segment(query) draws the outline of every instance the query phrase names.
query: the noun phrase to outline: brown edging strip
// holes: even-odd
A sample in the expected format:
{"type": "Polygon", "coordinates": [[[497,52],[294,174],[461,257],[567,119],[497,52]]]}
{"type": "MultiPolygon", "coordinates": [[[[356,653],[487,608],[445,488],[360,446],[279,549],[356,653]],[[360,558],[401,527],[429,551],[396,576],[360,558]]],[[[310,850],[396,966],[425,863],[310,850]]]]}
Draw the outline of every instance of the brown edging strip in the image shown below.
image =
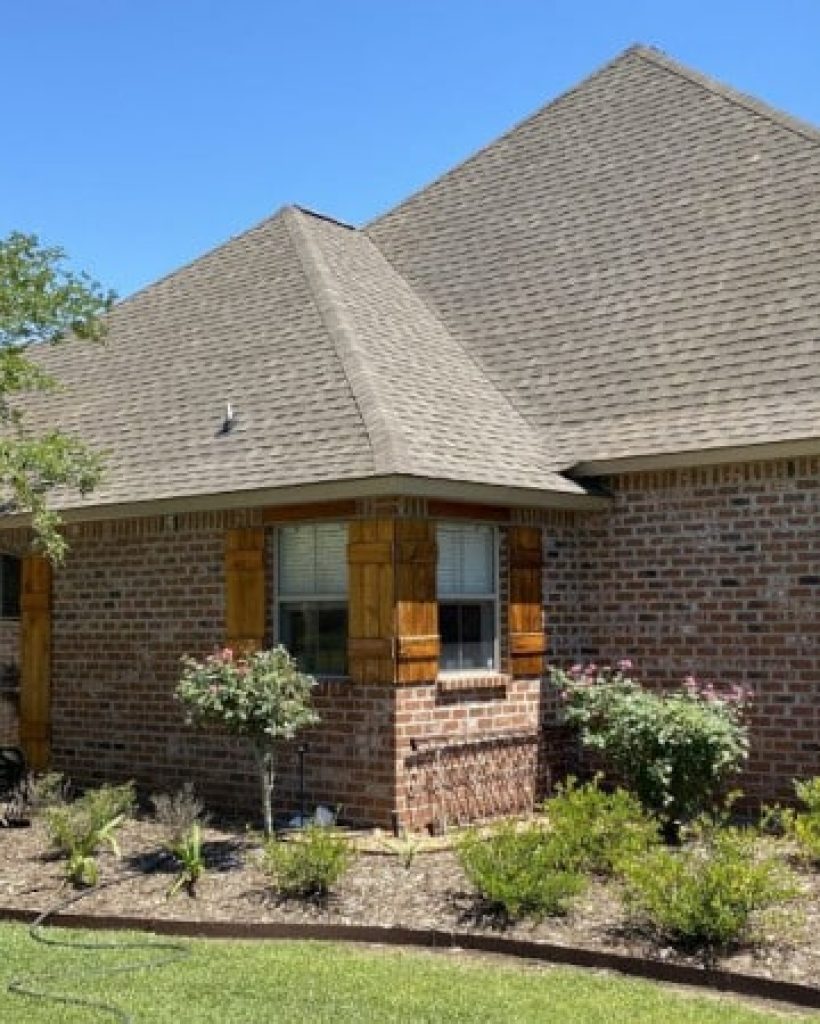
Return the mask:
{"type": "MultiPolygon", "coordinates": [[[[277,939],[352,942],[428,948],[452,948],[493,953],[571,966],[608,970],[635,977],[709,989],[816,1009],[820,1007],[820,988],[745,974],[662,962],[640,957],[495,936],[433,930],[369,926],[278,923],[204,922],[185,920],[56,913],[48,917],[48,926],[102,930],[135,930],[176,937],[258,940],[277,939]]],[[[0,907],[0,920],[32,923],[39,912],[0,907]]]]}

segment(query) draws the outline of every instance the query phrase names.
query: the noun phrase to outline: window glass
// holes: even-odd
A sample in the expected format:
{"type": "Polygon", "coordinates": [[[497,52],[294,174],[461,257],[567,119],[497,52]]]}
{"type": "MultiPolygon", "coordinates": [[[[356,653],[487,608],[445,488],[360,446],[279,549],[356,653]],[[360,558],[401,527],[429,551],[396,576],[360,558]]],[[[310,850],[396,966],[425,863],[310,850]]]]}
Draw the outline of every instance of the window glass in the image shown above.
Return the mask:
{"type": "Polygon", "coordinates": [[[324,523],[280,528],[278,537],[277,582],[278,613],[277,632],[279,641],[294,655],[303,671],[319,675],[342,675],[346,673],[348,624],[347,591],[347,529],[344,524],[324,523]]]}
{"type": "Polygon", "coordinates": [[[439,630],[441,641],[440,668],[445,671],[474,670],[493,670],[496,666],[496,579],[495,530],[490,526],[467,524],[441,524],[437,530],[438,550],[437,582],[439,609],[439,630]]]}

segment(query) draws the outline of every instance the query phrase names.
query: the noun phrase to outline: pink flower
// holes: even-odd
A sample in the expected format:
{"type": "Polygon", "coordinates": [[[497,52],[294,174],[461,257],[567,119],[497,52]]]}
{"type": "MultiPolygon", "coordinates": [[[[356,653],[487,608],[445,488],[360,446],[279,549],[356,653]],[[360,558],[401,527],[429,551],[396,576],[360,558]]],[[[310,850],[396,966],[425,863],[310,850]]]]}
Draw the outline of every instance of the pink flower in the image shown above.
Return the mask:
{"type": "Polygon", "coordinates": [[[230,647],[224,647],[221,652],[221,660],[228,662],[233,660],[234,652],[230,647]]]}
{"type": "Polygon", "coordinates": [[[583,665],[579,663],[575,663],[569,670],[569,675],[575,677],[579,676],[583,673],[584,669],[583,665]]]}
{"type": "Polygon", "coordinates": [[[634,667],[632,660],[628,658],[623,658],[618,661],[616,666],[619,671],[624,672],[631,671],[634,667]]]}
{"type": "Polygon", "coordinates": [[[699,686],[697,678],[694,675],[690,674],[685,677],[683,684],[684,687],[690,696],[696,696],[699,690],[699,686]]]}
{"type": "Polygon", "coordinates": [[[594,663],[589,663],[583,673],[588,677],[586,678],[591,678],[595,676],[598,670],[598,666],[594,663]]]}

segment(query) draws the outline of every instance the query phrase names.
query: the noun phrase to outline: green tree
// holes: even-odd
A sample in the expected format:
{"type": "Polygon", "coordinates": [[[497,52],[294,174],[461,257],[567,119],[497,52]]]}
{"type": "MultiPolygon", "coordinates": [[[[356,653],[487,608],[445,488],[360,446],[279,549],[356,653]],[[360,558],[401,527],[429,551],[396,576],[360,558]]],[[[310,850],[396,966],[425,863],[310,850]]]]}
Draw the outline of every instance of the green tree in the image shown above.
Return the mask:
{"type": "Polygon", "coordinates": [[[26,427],[26,395],[58,389],[60,384],[31,357],[34,345],[59,343],[69,336],[92,341],[101,341],[105,332],[104,313],[111,307],[114,297],[86,274],[76,274],[67,269],[65,253],[61,248],[42,246],[36,236],[15,232],[0,241],[0,444],[0,482],[4,490],[4,511],[30,511],[37,546],[56,562],[64,556],[66,544],[59,531],[60,516],[48,506],[48,495],[55,487],[64,486],[87,494],[101,478],[102,458],[88,449],[81,441],[54,428],[36,436],[26,427]]]}
{"type": "Polygon", "coordinates": [[[246,739],[251,745],[258,767],[265,832],[269,837],[273,832],[272,800],[276,773],[276,749],[280,742],[293,739],[297,732],[318,722],[319,717],[311,706],[311,693],[316,684],[315,678],[301,672],[296,662],[283,646],[238,656],[228,647],[200,661],[189,657],[182,658],[183,671],[175,695],[184,707],[188,724],[219,728],[246,739]]]}

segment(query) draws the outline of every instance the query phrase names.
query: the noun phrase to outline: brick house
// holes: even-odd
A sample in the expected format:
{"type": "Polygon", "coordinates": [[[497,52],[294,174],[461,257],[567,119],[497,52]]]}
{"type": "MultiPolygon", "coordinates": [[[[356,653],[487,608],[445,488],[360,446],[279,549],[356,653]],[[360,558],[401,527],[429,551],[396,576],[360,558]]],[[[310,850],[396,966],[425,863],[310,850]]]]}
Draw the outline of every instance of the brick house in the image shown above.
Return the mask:
{"type": "MultiPolygon", "coordinates": [[[[788,793],[791,777],[820,772],[820,132],[684,68],[656,52],[636,46],[374,223],[358,229],[291,207],[116,306],[106,347],[66,344],[39,356],[66,387],[31,404],[32,425],[58,424],[108,452],[107,481],[89,498],[58,494],[71,550],[56,571],[26,551],[28,531],[18,516],[3,519],[0,741],[21,740],[34,764],[50,763],[81,781],[133,777],[147,787],[169,788],[191,777],[209,800],[250,809],[254,804],[252,767],[234,741],[189,732],[172,697],[180,656],[221,646],[285,642],[320,679],[317,700],[323,723],[309,735],[305,767],[308,800],[341,805],[349,819],[420,826],[526,807],[561,766],[564,753],[545,662],[632,656],[648,680],[670,684],[689,672],[751,684],[757,695],[747,790],[767,800],[788,793]],[[19,619],[13,580],[23,554],[19,619]]],[[[294,803],[294,750],[286,753],[282,800],[294,803]]]]}

